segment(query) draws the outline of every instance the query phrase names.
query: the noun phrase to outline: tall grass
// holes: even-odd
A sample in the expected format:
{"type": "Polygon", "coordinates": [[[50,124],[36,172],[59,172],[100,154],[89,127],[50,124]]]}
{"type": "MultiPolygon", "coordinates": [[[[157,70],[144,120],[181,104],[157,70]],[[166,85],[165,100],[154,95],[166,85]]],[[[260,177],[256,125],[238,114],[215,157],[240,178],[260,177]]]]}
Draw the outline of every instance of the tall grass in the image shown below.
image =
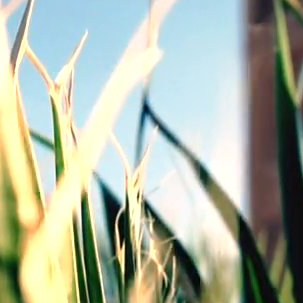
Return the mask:
{"type": "Polygon", "coordinates": [[[165,139],[187,160],[200,183],[218,210],[240,250],[242,269],[239,290],[243,302],[303,302],[302,287],[302,263],[299,233],[301,226],[303,190],[300,142],[301,137],[299,107],[299,101],[291,63],[285,13],[289,8],[302,23],[303,18],[301,5],[295,0],[275,0],[276,32],[276,109],[277,113],[279,161],[283,211],[286,236],[287,267],[284,272],[279,265],[284,261],[284,255],[277,253],[272,264],[271,274],[264,264],[261,252],[247,223],[233,202],[198,158],[169,128],[153,109],[148,84],[152,71],[163,56],[157,45],[160,26],[164,18],[176,0],[157,0],[151,6],[149,15],[138,29],[102,92],[83,131],[79,136],[72,114],[75,65],[87,38],[86,32],[67,62],[54,81],[30,45],[28,35],[35,0],[28,0],[12,49],[8,50],[5,23],[17,1],[1,8],[0,17],[0,240],[0,302],[122,302],[214,302],[219,288],[213,288],[204,281],[190,253],[177,239],[174,233],[144,195],[144,180],[150,146],[144,154],[142,145],[147,118],[151,121],[165,139]],[[45,82],[52,114],[53,138],[48,139],[35,130],[31,130],[25,116],[19,82],[20,64],[26,55],[45,82]],[[124,153],[111,131],[128,94],[142,80],[145,84],[137,142],[136,169],[132,170],[124,153]],[[125,173],[125,198],[121,201],[94,169],[108,139],[113,142],[121,158],[125,173]],[[46,204],[32,139],[54,152],[56,187],[46,204]],[[100,259],[100,250],[105,249],[103,242],[98,240],[95,217],[90,189],[93,178],[97,182],[105,209],[104,227],[110,244],[110,261],[100,259]],[[105,261],[109,264],[114,275],[106,275],[103,266],[105,261]],[[111,295],[105,286],[110,284],[115,285],[116,293],[111,295]],[[290,290],[293,282],[292,295],[290,290]]]}

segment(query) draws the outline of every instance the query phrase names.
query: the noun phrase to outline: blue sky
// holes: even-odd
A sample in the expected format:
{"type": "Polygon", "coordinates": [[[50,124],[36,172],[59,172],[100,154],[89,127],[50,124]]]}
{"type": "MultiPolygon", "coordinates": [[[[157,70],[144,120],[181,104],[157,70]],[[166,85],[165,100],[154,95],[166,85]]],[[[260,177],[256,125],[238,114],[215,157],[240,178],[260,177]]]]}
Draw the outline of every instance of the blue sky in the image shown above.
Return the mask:
{"type": "MultiPolygon", "coordinates": [[[[151,85],[151,103],[155,110],[180,137],[198,154],[237,203],[244,205],[246,197],[246,160],[245,156],[247,127],[244,67],[244,33],[242,0],[180,0],[167,17],[160,33],[159,47],[164,51],[164,57],[154,72],[151,85]]],[[[84,32],[88,30],[88,39],[76,67],[75,84],[75,119],[78,126],[83,126],[101,90],[131,37],[147,13],[148,0],[133,0],[129,1],[115,0],[37,0],[34,10],[29,39],[31,46],[54,78],[69,57],[84,32]]],[[[184,206],[191,199],[196,201],[201,199],[201,194],[186,165],[170,147],[158,136],[152,150],[146,185],[147,192],[158,186],[164,177],[166,189],[160,189],[152,196],[157,206],[164,211],[170,211],[172,201],[176,199],[184,206]],[[184,178],[191,190],[193,196],[188,197],[184,184],[184,178]],[[182,170],[183,176],[178,175],[178,170],[182,170]]],[[[51,135],[51,120],[49,104],[44,84],[30,64],[25,61],[22,66],[20,78],[28,119],[32,127],[49,136],[51,135]]],[[[134,156],[135,138],[140,101],[141,88],[139,86],[130,97],[115,127],[115,133],[131,161],[134,156]]],[[[114,149],[109,145],[97,168],[121,196],[123,188],[123,171],[120,159],[114,149]]],[[[49,180],[52,169],[52,156],[38,148],[43,179],[49,180]]],[[[19,9],[9,23],[9,34],[12,42],[23,9],[19,9]]],[[[181,216],[176,214],[168,220],[179,220],[181,216]]],[[[47,181],[46,187],[51,190],[51,182],[47,181]]]]}

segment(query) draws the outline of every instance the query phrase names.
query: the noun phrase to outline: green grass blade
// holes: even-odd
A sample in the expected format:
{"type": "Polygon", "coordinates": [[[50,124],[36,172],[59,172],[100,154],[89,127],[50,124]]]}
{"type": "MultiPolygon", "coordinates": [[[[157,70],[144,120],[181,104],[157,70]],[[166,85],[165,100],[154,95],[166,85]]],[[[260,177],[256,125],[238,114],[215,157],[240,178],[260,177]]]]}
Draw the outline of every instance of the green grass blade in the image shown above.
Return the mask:
{"type": "Polygon", "coordinates": [[[59,120],[62,120],[62,113],[60,116],[60,112],[58,106],[59,106],[56,99],[51,96],[51,103],[52,113],[53,125],[54,147],[55,147],[54,151],[55,155],[55,163],[56,181],[58,181],[60,177],[64,170],[65,164],[66,166],[64,156],[65,152],[63,150],[63,145],[62,122],[59,120]]]}
{"type": "Polygon", "coordinates": [[[32,129],[30,129],[30,134],[34,141],[35,141],[43,146],[48,149],[52,151],[54,150],[54,145],[52,141],[48,138],[47,137],[42,135],[38,132],[32,129]]]}
{"type": "Polygon", "coordinates": [[[20,244],[21,228],[18,218],[17,209],[17,203],[13,186],[9,171],[5,164],[5,158],[3,151],[2,144],[6,144],[0,139],[0,155],[1,159],[0,168],[0,228],[1,232],[0,247],[0,302],[22,302],[22,297],[19,282],[19,274],[20,252],[18,248],[20,244]]]}
{"type": "Polygon", "coordinates": [[[287,28],[284,10],[281,1],[275,0],[276,30],[276,41],[277,45],[276,50],[276,109],[278,140],[278,159],[284,223],[286,237],[287,257],[291,272],[293,276],[294,292],[294,296],[297,302],[303,302],[303,261],[302,257],[303,253],[303,248],[298,233],[303,227],[303,203],[303,184],[301,162],[301,157],[299,149],[299,138],[297,130],[297,120],[300,114],[296,97],[296,90],[294,86],[289,84],[289,80],[294,79],[293,71],[290,54],[290,47],[288,39],[287,28]]]}
{"type": "MultiPolygon", "coordinates": [[[[158,126],[159,130],[166,139],[169,142],[179,150],[188,161],[201,184],[204,188],[221,215],[226,225],[229,229],[234,238],[239,244],[243,258],[248,258],[251,260],[257,279],[261,293],[261,295],[265,302],[276,303],[278,302],[277,294],[269,278],[264,265],[263,260],[258,250],[251,232],[245,220],[238,211],[233,202],[219,185],[208,171],[189,149],[180,141],[156,115],[147,102],[145,108],[147,114],[155,125],[158,126]]],[[[245,279],[252,280],[248,277],[242,277],[245,279]]]]}
{"type": "MultiPolygon", "coordinates": [[[[59,260],[63,275],[68,289],[68,293],[72,302],[78,302],[80,295],[78,284],[80,283],[78,273],[81,275],[81,268],[75,268],[73,267],[81,263],[81,256],[78,251],[75,250],[76,241],[77,241],[74,231],[74,226],[77,225],[74,216],[71,221],[68,229],[63,233],[65,234],[64,245],[59,255],[59,260]]],[[[61,109],[59,95],[50,95],[52,113],[54,145],[55,163],[55,169],[56,181],[57,183],[66,168],[67,162],[65,139],[68,134],[69,129],[63,124],[64,115],[61,109]]]]}
{"type": "MultiPolygon", "coordinates": [[[[274,0],[275,16],[276,22],[275,26],[276,36],[276,44],[277,48],[276,53],[276,74],[281,77],[281,83],[283,80],[283,86],[289,95],[289,99],[293,104],[295,106],[299,106],[299,101],[296,97],[296,87],[293,65],[291,58],[290,42],[289,40],[285,14],[282,2],[284,0],[274,0]]],[[[276,83],[276,87],[279,88],[280,83],[276,83]]],[[[275,80],[278,81],[278,79],[275,80]]]]}
{"type": "Polygon", "coordinates": [[[246,302],[248,303],[252,302],[257,303],[266,303],[262,295],[262,292],[260,288],[259,287],[259,282],[257,276],[255,272],[255,268],[253,264],[252,263],[250,258],[245,258],[245,263],[246,263],[245,267],[247,267],[249,279],[249,287],[251,291],[251,294],[248,300],[248,297],[246,297],[246,302]]]}
{"type": "Polygon", "coordinates": [[[33,183],[38,200],[40,211],[42,214],[45,202],[45,198],[43,192],[36,160],[31,142],[28,128],[22,103],[22,100],[18,80],[19,67],[22,60],[24,56],[27,43],[27,39],[30,21],[34,4],[34,0],[27,1],[28,2],[23,15],[10,55],[10,59],[13,77],[15,81],[14,87],[17,101],[17,107],[18,115],[21,131],[22,138],[24,143],[27,160],[29,165],[31,181],[33,183]]]}
{"type": "Polygon", "coordinates": [[[0,110],[1,114],[0,125],[0,219],[0,228],[1,232],[0,243],[0,302],[22,302],[21,287],[23,291],[26,289],[23,268],[24,263],[22,257],[27,244],[24,240],[28,233],[34,231],[39,224],[42,218],[41,204],[38,202],[34,185],[32,181],[31,169],[28,164],[28,157],[21,128],[20,115],[14,80],[14,75],[11,68],[7,39],[2,13],[0,11],[0,50],[1,56],[0,61],[0,110]]]}
{"type": "Polygon", "coordinates": [[[81,205],[82,224],[82,228],[83,234],[82,233],[83,240],[84,260],[86,272],[87,280],[88,291],[90,302],[106,302],[103,284],[101,268],[101,263],[99,257],[97,246],[97,242],[95,228],[92,206],[88,196],[88,192],[84,192],[82,196],[81,205]]]}
{"type": "Polygon", "coordinates": [[[289,268],[286,268],[285,275],[284,273],[283,279],[281,285],[281,293],[280,291],[281,301],[284,302],[291,303],[295,303],[292,290],[293,286],[292,276],[290,272],[289,268]]]}
{"type": "Polygon", "coordinates": [[[78,293],[80,303],[90,303],[88,290],[86,273],[84,259],[82,248],[80,242],[80,237],[83,235],[80,235],[79,231],[79,227],[75,219],[74,218],[73,223],[73,231],[74,239],[73,237],[74,245],[74,254],[75,252],[74,260],[75,264],[74,267],[76,271],[76,277],[77,283],[76,285],[78,293]]]}
{"type": "MultiPolygon", "coordinates": [[[[77,268],[77,274],[79,289],[80,302],[90,302],[89,298],[88,289],[87,272],[86,274],[85,263],[82,248],[79,242],[80,236],[78,230],[78,224],[73,220],[74,230],[74,238],[75,252],[76,256],[75,257],[77,268]]],[[[50,150],[54,151],[54,144],[51,140],[35,131],[31,129],[30,132],[33,139],[38,143],[50,150]]],[[[85,209],[85,220],[89,222],[83,227],[90,229],[89,233],[91,234],[91,230],[90,226],[93,225],[89,216],[89,210],[86,205],[81,206],[85,209]]],[[[94,245],[89,245],[89,242],[86,243],[86,248],[89,250],[88,246],[92,247],[94,245]]],[[[82,204],[87,203],[86,200],[83,200],[82,204]]],[[[83,237],[82,233],[81,237],[83,237]]]]}

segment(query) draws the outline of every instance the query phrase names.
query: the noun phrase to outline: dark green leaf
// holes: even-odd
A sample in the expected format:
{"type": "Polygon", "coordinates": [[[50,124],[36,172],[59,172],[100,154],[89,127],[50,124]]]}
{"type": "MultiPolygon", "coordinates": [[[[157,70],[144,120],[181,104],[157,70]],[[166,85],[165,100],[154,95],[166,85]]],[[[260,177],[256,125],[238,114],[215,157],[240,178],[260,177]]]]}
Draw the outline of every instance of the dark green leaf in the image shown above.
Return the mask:
{"type": "Polygon", "coordinates": [[[82,196],[81,204],[82,224],[82,231],[84,255],[84,260],[86,272],[89,297],[91,303],[96,302],[106,302],[105,297],[102,278],[101,265],[98,252],[97,246],[96,235],[92,210],[92,206],[89,200],[88,195],[85,191],[82,196]]]}
{"type": "MultiPolygon", "coordinates": [[[[277,303],[278,301],[277,295],[268,276],[261,256],[257,248],[251,232],[244,218],[238,211],[233,202],[219,185],[208,171],[190,150],[180,141],[156,115],[152,110],[148,103],[145,103],[145,109],[146,113],[154,124],[159,127],[159,129],[163,136],[174,146],[179,150],[188,161],[201,184],[204,188],[221,215],[224,221],[234,238],[239,244],[243,258],[249,258],[254,269],[255,274],[257,275],[258,289],[260,289],[261,295],[265,302],[270,303],[277,303]]],[[[258,302],[257,298],[260,294],[255,294],[253,302],[258,302]]],[[[243,276],[247,281],[251,281],[250,277],[243,276]]],[[[246,274],[245,270],[242,274],[246,274]]]]}
{"type": "Polygon", "coordinates": [[[290,56],[290,47],[288,39],[287,28],[283,6],[281,1],[275,0],[276,29],[276,107],[278,138],[278,159],[280,178],[284,224],[286,236],[287,254],[290,269],[293,276],[294,294],[297,303],[303,302],[303,261],[302,257],[303,253],[303,249],[298,233],[303,227],[303,184],[301,162],[301,158],[299,148],[299,136],[297,130],[297,119],[301,119],[296,98],[295,85],[289,86],[289,78],[294,83],[294,78],[292,64],[290,56]]]}

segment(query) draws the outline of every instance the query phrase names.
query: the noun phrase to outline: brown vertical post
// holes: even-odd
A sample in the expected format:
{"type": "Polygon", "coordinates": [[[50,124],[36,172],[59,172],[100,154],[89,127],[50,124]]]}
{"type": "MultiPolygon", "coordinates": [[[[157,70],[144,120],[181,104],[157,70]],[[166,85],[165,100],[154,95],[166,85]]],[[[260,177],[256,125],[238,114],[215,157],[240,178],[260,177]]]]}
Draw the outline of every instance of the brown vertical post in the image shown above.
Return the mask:
{"type": "MultiPolygon", "coordinates": [[[[271,259],[272,253],[278,238],[282,232],[282,223],[280,205],[280,196],[279,181],[277,165],[277,158],[275,114],[274,110],[275,106],[274,77],[274,29],[273,0],[248,0],[248,73],[250,93],[250,192],[251,213],[253,228],[256,235],[260,232],[266,232],[268,236],[268,240],[269,248],[267,256],[268,261],[271,259]]],[[[303,48],[303,29],[292,17],[288,16],[288,21],[291,44],[291,48],[296,75],[302,62],[303,48]]]]}

